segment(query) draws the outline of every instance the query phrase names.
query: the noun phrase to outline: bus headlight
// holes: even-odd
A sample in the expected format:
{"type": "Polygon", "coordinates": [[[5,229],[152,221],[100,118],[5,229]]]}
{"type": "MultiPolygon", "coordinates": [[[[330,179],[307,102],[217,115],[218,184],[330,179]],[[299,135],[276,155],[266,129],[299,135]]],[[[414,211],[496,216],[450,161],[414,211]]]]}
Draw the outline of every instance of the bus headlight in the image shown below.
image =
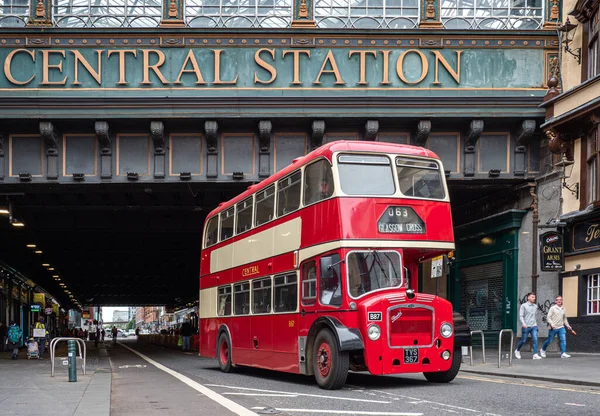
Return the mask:
{"type": "Polygon", "coordinates": [[[381,335],[381,331],[380,327],[376,324],[373,324],[368,327],[368,338],[373,341],[375,341],[379,339],[381,335]]]}
{"type": "Polygon", "coordinates": [[[441,325],[440,332],[441,336],[445,338],[450,338],[448,337],[452,336],[453,330],[452,326],[448,323],[444,323],[441,325]]]}

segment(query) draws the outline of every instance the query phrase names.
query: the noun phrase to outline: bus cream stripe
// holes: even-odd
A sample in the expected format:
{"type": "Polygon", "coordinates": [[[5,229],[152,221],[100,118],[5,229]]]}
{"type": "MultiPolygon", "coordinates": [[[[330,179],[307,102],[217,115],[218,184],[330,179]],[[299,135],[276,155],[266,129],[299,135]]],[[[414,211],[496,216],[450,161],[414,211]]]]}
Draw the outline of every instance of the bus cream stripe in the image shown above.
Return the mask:
{"type": "Polygon", "coordinates": [[[446,250],[450,251],[455,249],[454,243],[448,242],[417,241],[409,240],[358,240],[342,240],[320,244],[299,250],[299,261],[300,263],[306,259],[313,257],[321,253],[340,248],[366,248],[402,248],[404,247],[425,248],[437,250],[446,250]]]}
{"type": "Polygon", "coordinates": [[[199,319],[209,318],[213,318],[217,316],[217,304],[216,306],[217,298],[217,287],[212,287],[200,290],[199,309],[199,319]]]}
{"type": "Polygon", "coordinates": [[[214,273],[260,260],[285,253],[292,252],[300,247],[301,233],[301,218],[297,217],[261,232],[250,235],[239,241],[228,244],[212,251],[210,259],[210,274],[214,273]]]}

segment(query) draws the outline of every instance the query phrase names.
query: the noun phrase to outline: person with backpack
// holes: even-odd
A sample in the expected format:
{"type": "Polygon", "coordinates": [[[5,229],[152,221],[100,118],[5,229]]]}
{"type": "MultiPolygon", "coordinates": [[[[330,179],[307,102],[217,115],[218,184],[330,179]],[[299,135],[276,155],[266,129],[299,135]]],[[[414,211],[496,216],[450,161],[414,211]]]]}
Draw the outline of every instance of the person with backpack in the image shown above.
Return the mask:
{"type": "Polygon", "coordinates": [[[18,353],[19,349],[22,345],[21,338],[22,340],[22,331],[20,327],[16,325],[15,321],[11,321],[7,336],[8,340],[7,345],[7,349],[11,351],[11,359],[16,360],[18,357],[18,353]]]}

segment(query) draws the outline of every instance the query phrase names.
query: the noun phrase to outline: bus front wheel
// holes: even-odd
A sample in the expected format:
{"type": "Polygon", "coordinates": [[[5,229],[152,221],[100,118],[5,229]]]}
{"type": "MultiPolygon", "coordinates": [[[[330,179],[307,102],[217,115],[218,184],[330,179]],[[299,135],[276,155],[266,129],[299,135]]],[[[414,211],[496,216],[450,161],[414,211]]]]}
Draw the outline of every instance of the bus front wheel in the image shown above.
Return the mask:
{"type": "Polygon", "coordinates": [[[233,367],[231,357],[231,342],[228,335],[224,332],[219,336],[218,345],[217,358],[219,363],[219,367],[222,372],[228,373],[232,372],[233,367]]]}
{"type": "Polygon", "coordinates": [[[453,354],[451,366],[449,370],[442,372],[427,372],[423,373],[426,379],[431,382],[438,383],[447,383],[453,380],[457,375],[460,369],[461,363],[461,353],[460,349],[455,349],[453,354]]]}
{"type": "Polygon", "coordinates": [[[347,378],[349,367],[349,353],[340,351],[334,336],[330,330],[323,329],[319,332],[317,336],[314,344],[312,361],[315,378],[318,384],[321,388],[331,390],[341,388],[345,383],[347,378]]]}

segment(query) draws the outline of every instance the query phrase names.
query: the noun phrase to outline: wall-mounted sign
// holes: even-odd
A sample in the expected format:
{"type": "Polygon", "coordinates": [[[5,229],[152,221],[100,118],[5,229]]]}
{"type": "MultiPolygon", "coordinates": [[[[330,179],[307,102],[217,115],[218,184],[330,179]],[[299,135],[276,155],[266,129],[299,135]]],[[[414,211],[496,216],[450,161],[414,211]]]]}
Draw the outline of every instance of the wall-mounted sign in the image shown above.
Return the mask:
{"type": "Polygon", "coordinates": [[[573,236],[572,240],[573,250],[577,251],[593,249],[600,249],[600,219],[595,221],[589,221],[576,224],[573,227],[573,236]]]}
{"type": "Polygon", "coordinates": [[[32,304],[31,306],[30,304],[30,311],[33,312],[40,312],[40,305],[36,304],[32,304]]]}
{"type": "Polygon", "coordinates": [[[443,262],[444,256],[437,256],[439,257],[435,257],[432,259],[431,270],[431,278],[438,278],[442,277],[443,269],[443,262]]]}
{"type": "Polygon", "coordinates": [[[45,306],[45,295],[42,293],[34,293],[33,296],[33,302],[36,304],[40,305],[45,306]]]}
{"type": "Polygon", "coordinates": [[[541,271],[559,271],[564,269],[564,259],[563,238],[561,233],[554,231],[550,231],[541,235],[540,254],[541,271]]]}

